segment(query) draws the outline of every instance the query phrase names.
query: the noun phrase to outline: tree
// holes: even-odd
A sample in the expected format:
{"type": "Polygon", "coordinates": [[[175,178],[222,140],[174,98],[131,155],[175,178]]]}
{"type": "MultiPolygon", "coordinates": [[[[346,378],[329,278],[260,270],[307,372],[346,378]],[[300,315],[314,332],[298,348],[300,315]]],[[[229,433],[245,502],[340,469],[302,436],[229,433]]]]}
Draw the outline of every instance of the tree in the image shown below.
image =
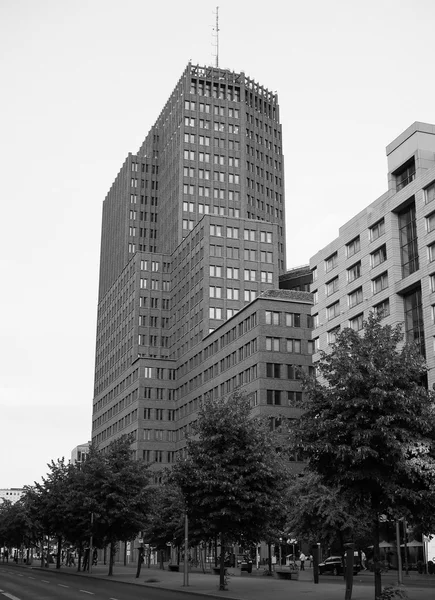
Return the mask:
{"type": "Polygon", "coordinates": [[[180,487],[183,493],[189,518],[195,531],[206,541],[220,536],[221,546],[220,575],[220,589],[225,589],[224,574],[224,548],[227,541],[257,542],[269,532],[272,523],[278,516],[278,507],[287,482],[287,473],[283,460],[276,452],[272,437],[264,422],[250,416],[250,402],[242,392],[236,391],[228,399],[206,400],[202,409],[193,435],[187,439],[187,459],[176,463],[172,472],[173,479],[180,487]]]}
{"type": "Polygon", "coordinates": [[[422,386],[426,370],[425,362],[415,345],[404,343],[400,326],[381,326],[381,317],[370,314],[360,334],[348,328],[341,331],[328,354],[323,352],[317,365],[319,380],[305,380],[306,398],[301,402],[302,413],[290,433],[291,448],[304,451],[310,469],[321,477],[322,482],[350,495],[355,506],[363,508],[373,530],[375,569],[375,598],[381,593],[379,538],[379,516],[384,515],[390,518],[406,517],[408,521],[423,524],[426,530],[434,526],[435,510],[434,486],[435,482],[435,417],[433,394],[422,386]]]}
{"type": "Polygon", "coordinates": [[[144,539],[159,550],[161,556],[161,551],[165,549],[169,543],[178,547],[181,546],[184,540],[184,500],[180,488],[167,480],[162,485],[153,489],[150,498],[150,503],[148,521],[144,529],[144,539]]]}
{"type": "Polygon", "coordinates": [[[94,531],[96,535],[110,545],[109,576],[113,575],[113,565],[117,541],[128,541],[134,538],[145,526],[148,508],[148,468],[143,462],[133,459],[131,453],[131,441],[129,436],[122,436],[108,446],[108,452],[103,455],[95,449],[91,449],[88,458],[82,466],[88,497],[86,504],[87,515],[94,513],[94,531]]]}
{"type": "Polygon", "coordinates": [[[320,543],[330,548],[338,539],[343,554],[345,542],[365,539],[369,533],[365,519],[365,512],[359,507],[354,505],[346,491],[336,487],[326,486],[319,475],[306,469],[301,475],[294,477],[290,485],[289,494],[287,530],[291,532],[292,537],[305,539],[310,543],[320,543]]]}

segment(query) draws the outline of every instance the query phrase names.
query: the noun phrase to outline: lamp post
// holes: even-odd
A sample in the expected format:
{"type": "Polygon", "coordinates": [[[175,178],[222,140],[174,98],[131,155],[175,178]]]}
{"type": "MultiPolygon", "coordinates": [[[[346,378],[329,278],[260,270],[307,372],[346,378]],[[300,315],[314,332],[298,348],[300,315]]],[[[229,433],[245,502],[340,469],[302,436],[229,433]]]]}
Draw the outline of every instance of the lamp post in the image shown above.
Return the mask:
{"type": "Polygon", "coordinates": [[[92,565],[93,557],[92,559],[93,553],[93,530],[94,514],[95,513],[91,512],[91,529],[90,540],[89,549],[88,566],[88,570],[90,575],[92,572],[92,565]]]}
{"type": "Polygon", "coordinates": [[[186,509],[185,516],[185,542],[184,563],[184,571],[183,586],[188,586],[189,584],[188,567],[188,518],[187,511],[186,509]]]}
{"type": "Polygon", "coordinates": [[[396,542],[398,561],[398,585],[402,585],[403,581],[402,562],[401,558],[400,541],[400,529],[399,522],[400,521],[396,520],[396,542]]]}
{"type": "Polygon", "coordinates": [[[280,569],[282,566],[282,537],[280,537],[279,540],[279,563],[280,569]]]}

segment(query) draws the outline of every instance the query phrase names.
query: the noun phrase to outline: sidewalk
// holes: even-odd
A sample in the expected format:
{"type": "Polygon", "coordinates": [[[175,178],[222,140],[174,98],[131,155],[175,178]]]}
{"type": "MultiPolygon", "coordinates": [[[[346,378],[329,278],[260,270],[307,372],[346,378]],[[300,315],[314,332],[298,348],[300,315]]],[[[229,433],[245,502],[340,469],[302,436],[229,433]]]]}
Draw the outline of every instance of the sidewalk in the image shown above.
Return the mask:
{"type": "MultiPolygon", "coordinates": [[[[108,577],[108,565],[99,565],[93,568],[91,574],[76,571],[76,567],[61,567],[61,573],[76,576],[97,578],[121,582],[134,585],[172,590],[179,594],[186,593],[205,595],[213,598],[225,598],[229,600],[263,600],[271,596],[275,600],[286,600],[303,598],[325,600],[343,600],[345,593],[344,581],[326,576],[321,577],[319,585],[313,583],[312,568],[300,572],[299,581],[279,580],[274,577],[257,576],[248,574],[231,576],[232,569],[228,569],[229,576],[228,591],[218,591],[219,577],[211,573],[203,573],[197,569],[189,573],[189,586],[183,586],[184,576],[183,572],[171,572],[166,569],[162,570],[154,566],[150,568],[143,566],[140,577],[136,579],[136,565],[125,566],[116,562],[113,577],[108,577]]],[[[435,576],[420,576],[412,573],[408,581],[410,585],[405,586],[410,600],[435,600],[435,576]]],[[[374,600],[373,573],[364,572],[355,576],[352,596],[352,600],[374,600]]],[[[382,577],[383,587],[397,582],[397,573],[392,572],[382,577]]],[[[39,562],[30,566],[9,564],[9,566],[40,569],[39,562]]],[[[57,572],[53,565],[48,569],[53,572],[57,572]]]]}

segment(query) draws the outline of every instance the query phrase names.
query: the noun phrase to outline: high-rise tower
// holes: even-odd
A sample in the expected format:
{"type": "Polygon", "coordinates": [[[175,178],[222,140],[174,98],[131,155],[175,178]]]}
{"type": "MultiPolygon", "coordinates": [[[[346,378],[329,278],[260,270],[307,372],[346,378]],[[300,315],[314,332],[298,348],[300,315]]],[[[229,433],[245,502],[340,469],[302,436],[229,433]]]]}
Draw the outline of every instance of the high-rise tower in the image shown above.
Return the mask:
{"type": "Polygon", "coordinates": [[[272,419],[286,408],[290,415],[292,394],[300,393],[296,366],[309,364],[310,293],[278,290],[278,277],[285,272],[285,229],[284,176],[281,129],[277,96],[241,73],[210,67],[203,68],[189,64],[136,155],[129,154],[104,202],[103,211],[92,439],[102,449],[122,431],[135,436],[137,457],[156,463],[172,461],[176,452],[183,449],[183,438],[205,394],[222,395],[244,385],[258,413],[264,403],[272,419]],[[285,337],[278,336],[278,328],[284,328],[285,337]],[[295,354],[291,365],[288,353],[295,354]]]}

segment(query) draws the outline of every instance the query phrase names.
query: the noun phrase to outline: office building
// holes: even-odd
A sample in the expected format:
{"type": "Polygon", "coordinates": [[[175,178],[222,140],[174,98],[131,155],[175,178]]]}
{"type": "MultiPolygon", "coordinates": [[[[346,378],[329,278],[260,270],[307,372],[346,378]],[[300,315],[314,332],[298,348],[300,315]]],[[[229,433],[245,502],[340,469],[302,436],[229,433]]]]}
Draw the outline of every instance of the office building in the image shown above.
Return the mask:
{"type": "Polygon", "coordinates": [[[103,204],[92,440],[102,451],[121,433],[132,434],[135,456],[153,464],[156,469],[171,462],[183,451],[186,433],[197,418],[199,408],[206,395],[222,396],[241,386],[252,398],[253,414],[266,414],[272,427],[279,427],[279,419],[295,415],[291,396],[300,392],[297,366],[308,369],[311,357],[310,325],[311,295],[306,288],[279,290],[279,278],[286,275],[284,172],[278,96],[242,73],[189,64],[137,153],[128,155],[103,204]]]}
{"type": "Polygon", "coordinates": [[[313,316],[315,353],[314,360],[318,357],[318,349],[325,349],[334,341],[337,331],[344,326],[359,330],[370,311],[382,312],[385,324],[403,323],[406,340],[417,342],[429,366],[428,383],[431,388],[435,382],[434,359],[435,329],[434,325],[435,303],[435,125],[416,122],[389,144],[386,150],[388,165],[388,191],[340,228],[338,237],[311,258],[310,264],[313,275],[312,289],[314,301],[313,316]]]}

